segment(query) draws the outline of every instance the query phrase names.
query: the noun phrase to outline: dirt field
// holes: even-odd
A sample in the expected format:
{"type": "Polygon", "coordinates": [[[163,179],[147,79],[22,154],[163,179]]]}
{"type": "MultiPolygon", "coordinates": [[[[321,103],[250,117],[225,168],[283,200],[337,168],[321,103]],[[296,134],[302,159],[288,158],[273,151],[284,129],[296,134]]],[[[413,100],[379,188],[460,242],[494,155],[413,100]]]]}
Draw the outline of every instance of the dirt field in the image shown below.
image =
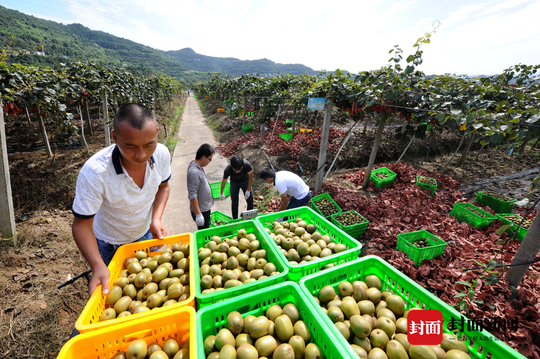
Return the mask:
{"type": "MultiPolygon", "coordinates": [[[[70,210],[78,171],[89,157],[84,146],[56,147],[54,159],[47,158],[43,150],[23,153],[20,144],[40,141],[40,134],[34,130],[24,132],[24,123],[14,128],[8,128],[8,133],[28,133],[25,137],[14,135],[7,140],[10,145],[19,144],[18,151],[9,156],[13,195],[16,208],[17,226],[19,233],[19,246],[15,248],[7,241],[3,241],[0,256],[2,268],[0,280],[0,358],[54,358],[69,337],[76,321],[88,298],[86,282],[83,278],[72,285],[57,290],[57,286],[72,277],[88,269],[71,236],[72,215],[70,210]]],[[[447,174],[463,182],[510,173],[538,166],[539,152],[508,156],[506,149],[484,149],[476,162],[476,152],[472,151],[464,168],[456,167],[457,157],[443,170],[444,164],[448,161],[450,152],[455,151],[460,138],[448,132],[435,136],[428,159],[424,158],[428,148],[424,141],[419,140],[411,146],[404,162],[427,171],[447,174]]],[[[338,176],[352,169],[366,166],[373,139],[373,131],[369,130],[365,136],[360,131],[349,142],[337,162],[337,171],[329,176],[332,181],[350,188],[356,187],[338,176]]],[[[290,170],[302,174],[299,168],[300,163],[305,174],[315,172],[317,164],[318,150],[308,149],[300,160],[291,155],[267,156],[276,168],[290,170]]],[[[232,140],[243,137],[240,128],[242,120],[228,120],[221,116],[213,115],[208,121],[216,136],[225,145],[232,140]]],[[[386,131],[377,159],[378,163],[397,160],[405,145],[394,140],[393,131],[386,131]]],[[[267,159],[255,143],[248,141],[238,145],[236,152],[244,156],[258,169],[268,165],[267,159]]],[[[96,130],[93,136],[87,136],[91,154],[103,147],[103,130],[99,131],[101,122],[96,119],[93,126],[96,130]]],[[[254,184],[257,191],[263,191],[265,187],[257,177],[254,184]]],[[[259,204],[266,205],[270,198],[266,198],[259,204]]]]}

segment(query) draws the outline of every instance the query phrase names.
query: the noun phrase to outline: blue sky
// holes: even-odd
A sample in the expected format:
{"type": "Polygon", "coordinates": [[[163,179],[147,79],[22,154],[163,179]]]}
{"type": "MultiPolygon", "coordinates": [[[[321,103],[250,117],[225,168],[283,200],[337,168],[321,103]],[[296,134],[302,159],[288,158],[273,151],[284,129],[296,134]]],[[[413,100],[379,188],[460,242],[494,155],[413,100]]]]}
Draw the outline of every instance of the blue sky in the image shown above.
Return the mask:
{"type": "Polygon", "coordinates": [[[451,73],[475,75],[499,73],[506,68],[519,63],[540,64],[540,0],[463,0],[447,1],[425,0],[339,0],[335,1],[261,0],[107,0],[0,0],[1,5],[38,17],[66,24],[77,23],[162,50],[175,50],[190,47],[200,54],[253,60],[265,58],[281,63],[300,63],[318,70],[344,69],[353,72],[375,69],[385,65],[390,57],[388,51],[398,44],[403,49],[405,58],[414,51],[413,45],[424,33],[432,31],[434,24],[441,23],[432,38],[431,44],[424,45],[424,62],[420,69],[429,74],[451,73]]]}

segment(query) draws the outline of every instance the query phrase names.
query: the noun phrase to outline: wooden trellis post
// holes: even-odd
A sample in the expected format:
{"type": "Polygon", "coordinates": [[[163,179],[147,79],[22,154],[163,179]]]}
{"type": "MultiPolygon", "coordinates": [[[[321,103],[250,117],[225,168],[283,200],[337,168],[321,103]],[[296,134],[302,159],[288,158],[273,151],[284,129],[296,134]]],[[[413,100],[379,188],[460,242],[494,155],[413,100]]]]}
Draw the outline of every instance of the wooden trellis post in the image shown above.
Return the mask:
{"type": "Polygon", "coordinates": [[[329,132],[331,121],[332,108],[333,108],[332,98],[328,97],[326,99],[325,108],[324,119],[323,123],[320,147],[319,160],[317,169],[319,170],[317,173],[315,189],[315,194],[321,191],[324,178],[324,170],[329,136],[329,132]]]}
{"type": "Polygon", "coordinates": [[[111,145],[110,131],[109,128],[109,116],[108,111],[107,94],[105,90],[103,93],[103,108],[104,122],[105,142],[105,146],[107,147],[111,145]]]}
{"type": "Polygon", "coordinates": [[[10,181],[9,167],[4,119],[3,112],[3,103],[0,98],[0,204],[0,225],[2,233],[2,238],[13,238],[13,242],[16,247],[17,244],[17,238],[12,195],[10,181]]]}
{"type": "Polygon", "coordinates": [[[39,114],[40,126],[44,143],[48,158],[53,156],[47,134],[46,129],[43,118],[41,114],[41,108],[38,108],[39,114]]]}

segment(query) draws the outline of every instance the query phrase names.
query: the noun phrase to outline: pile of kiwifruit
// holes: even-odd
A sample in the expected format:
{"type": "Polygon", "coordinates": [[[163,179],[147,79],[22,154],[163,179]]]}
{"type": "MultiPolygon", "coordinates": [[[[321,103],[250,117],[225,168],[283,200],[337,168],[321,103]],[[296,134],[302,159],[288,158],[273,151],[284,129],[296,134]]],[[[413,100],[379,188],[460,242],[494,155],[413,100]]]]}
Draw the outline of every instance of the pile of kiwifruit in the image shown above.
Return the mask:
{"type": "Polygon", "coordinates": [[[167,338],[162,347],[158,342],[153,342],[149,344],[146,343],[145,339],[137,339],[130,343],[126,351],[120,351],[111,359],[142,359],[146,358],[151,359],[189,359],[189,338],[180,344],[175,338],[167,338]]]}
{"type": "Polygon", "coordinates": [[[226,289],[269,277],[280,273],[274,264],[268,261],[266,249],[261,249],[261,244],[254,233],[248,234],[245,229],[240,229],[235,236],[228,238],[222,238],[219,236],[212,236],[209,242],[203,247],[198,249],[198,255],[200,266],[200,288],[202,294],[212,293],[212,292],[226,289]]]}
{"type": "Polygon", "coordinates": [[[340,210],[339,209],[334,202],[328,199],[323,197],[323,198],[314,201],[315,204],[324,217],[327,217],[338,212],[340,210]]]}
{"type": "Polygon", "coordinates": [[[467,210],[479,216],[480,217],[484,218],[487,216],[476,209],[477,208],[471,207],[466,207],[467,210]]]}
{"type": "Polygon", "coordinates": [[[417,240],[411,243],[414,245],[419,248],[423,248],[431,246],[430,245],[429,240],[424,238],[417,240]]]}
{"type": "Polygon", "coordinates": [[[501,216],[515,224],[522,227],[523,228],[529,229],[532,223],[532,220],[528,219],[526,219],[521,223],[523,218],[521,216],[517,215],[501,215],[501,216]]]}
{"type": "Polygon", "coordinates": [[[106,299],[106,309],[100,314],[100,321],[110,320],[135,314],[161,307],[171,305],[186,300],[190,295],[189,270],[189,245],[174,244],[171,249],[163,249],[159,255],[148,257],[145,251],[137,251],[134,257],[129,257],[124,260],[124,268],[109,289],[106,299]]]}
{"type": "MultiPolygon", "coordinates": [[[[281,250],[283,254],[291,264],[300,264],[312,261],[333,255],[333,254],[342,252],[348,249],[344,244],[334,242],[330,236],[319,233],[315,225],[309,224],[300,218],[294,220],[281,222],[273,221],[271,229],[266,228],[268,233],[281,250]]],[[[323,267],[328,268],[334,265],[330,264],[323,267]]]]}
{"type": "Polygon", "coordinates": [[[469,359],[468,349],[465,343],[452,334],[443,334],[443,342],[439,345],[410,345],[407,339],[407,316],[410,311],[418,308],[406,310],[404,300],[398,295],[386,290],[381,291],[382,287],[380,279],[374,275],[366,276],[365,281],[342,282],[337,286],[338,294],[331,285],[323,286],[314,298],[342,335],[350,344],[360,358],[379,359],[469,359]]]}
{"type": "Polygon", "coordinates": [[[276,304],[268,308],[264,316],[256,317],[250,314],[243,318],[241,313],[235,311],[227,314],[226,326],[215,335],[211,335],[204,340],[204,351],[207,359],[255,359],[262,358],[285,359],[323,359],[324,355],[319,347],[314,343],[308,325],[301,320],[298,310],[294,304],[290,303],[282,307],[276,304]]]}
{"type": "Polygon", "coordinates": [[[504,195],[501,194],[493,191],[488,190],[486,191],[482,191],[483,194],[488,196],[493,197],[502,201],[507,202],[514,200],[514,198],[504,195]]]}
{"type": "Polygon", "coordinates": [[[387,179],[389,176],[384,172],[377,172],[376,171],[375,176],[382,180],[387,179]]]}
{"type": "Polygon", "coordinates": [[[213,221],[213,224],[216,226],[220,226],[225,224],[226,222],[227,221],[215,220],[217,221],[213,221]]]}
{"type": "Polygon", "coordinates": [[[342,213],[333,217],[334,219],[344,226],[351,226],[353,225],[362,223],[366,221],[363,217],[356,212],[348,212],[342,213]]]}
{"type": "Polygon", "coordinates": [[[432,178],[424,176],[419,175],[418,178],[418,182],[425,184],[432,185],[436,185],[436,181],[432,178]]]}

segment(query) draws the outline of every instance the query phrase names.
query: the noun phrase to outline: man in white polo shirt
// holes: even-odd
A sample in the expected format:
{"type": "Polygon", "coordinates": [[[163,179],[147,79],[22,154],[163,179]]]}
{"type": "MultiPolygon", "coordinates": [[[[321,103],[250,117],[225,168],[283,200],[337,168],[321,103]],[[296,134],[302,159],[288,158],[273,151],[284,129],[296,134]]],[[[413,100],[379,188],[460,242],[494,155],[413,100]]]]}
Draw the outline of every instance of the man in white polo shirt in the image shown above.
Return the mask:
{"type": "Polygon", "coordinates": [[[85,164],[78,175],[73,211],[75,218],[72,228],[73,236],[81,252],[92,269],[92,276],[89,286],[89,293],[92,294],[97,285],[102,284],[102,293],[107,294],[110,273],[107,267],[117,249],[123,244],[155,238],[163,239],[168,233],[160,220],[170,193],[168,181],[171,175],[169,150],[163,145],[158,143],[158,128],[153,112],[145,106],[138,104],[126,104],[119,108],[115,115],[112,135],[116,144],[101,150],[90,158],[85,164]]]}
{"type": "Polygon", "coordinates": [[[264,167],[260,174],[261,179],[270,184],[273,182],[281,196],[281,210],[296,208],[308,205],[311,198],[311,195],[309,187],[298,175],[288,171],[280,171],[276,172],[268,167],[264,167]]]}

